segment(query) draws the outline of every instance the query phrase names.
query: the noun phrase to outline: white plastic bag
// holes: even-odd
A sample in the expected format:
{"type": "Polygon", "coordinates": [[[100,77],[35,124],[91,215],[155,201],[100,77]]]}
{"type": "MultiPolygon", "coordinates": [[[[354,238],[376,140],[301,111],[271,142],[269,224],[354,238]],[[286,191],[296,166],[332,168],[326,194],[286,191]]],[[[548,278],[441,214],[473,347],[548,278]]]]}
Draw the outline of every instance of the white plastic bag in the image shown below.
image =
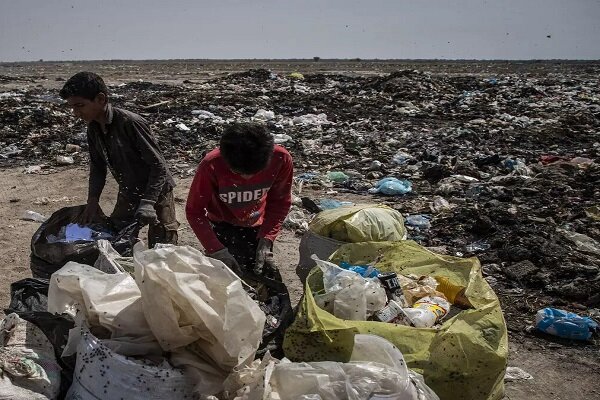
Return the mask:
{"type": "Polygon", "coordinates": [[[280,362],[267,355],[263,359],[230,375],[226,382],[225,398],[239,400],[273,400],[277,399],[312,400],[336,400],[340,399],[359,400],[391,399],[412,400],[439,400],[438,396],[425,385],[422,376],[407,369],[401,352],[387,340],[373,335],[356,335],[354,349],[350,363],[326,362],[302,363],[292,363],[285,359],[280,362]]]}
{"type": "Polygon", "coordinates": [[[376,278],[365,278],[355,272],[346,270],[330,262],[324,261],[313,255],[313,259],[323,272],[323,278],[325,294],[315,295],[315,300],[320,307],[339,318],[349,320],[365,320],[375,312],[385,307],[387,300],[387,296],[384,288],[376,278]]]}
{"type": "Polygon", "coordinates": [[[149,325],[161,346],[166,352],[193,344],[194,349],[200,349],[207,360],[212,360],[215,366],[229,372],[235,367],[253,359],[262,337],[265,320],[265,314],[246,292],[239,277],[220,261],[205,256],[199,251],[187,246],[160,245],[153,249],[145,250],[138,244],[134,249],[135,279],[141,291],[143,302],[143,310],[149,325]]]}
{"type": "MultiPolygon", "coordinates": [[[[52,313],[67,313],[75,317],[78,310],[80,314],[76,319],[79,323],[83,318],[89,327],[103,327],[109,331],[111,340],[106,342],[113,350],[125,355],[137,355],[156,354],[160,353],[160,349],[147,322],[142,308],[141,293],[133,278],[127,273],[107,274],[91,266],[70,262],[51,276],[48,297],[48,311],[52,313]]],[[[79,341],[79,329],[77,325],[70,333],[69,341],[65,349],[64,355],[72,354],[79,341]]]]}
{"type": "Polygon", "coordinates": [[[0,400],[42,400],[55,399],[58,395],[60,388],[60,367],[57,363],[52,345],[41,330],[34,325],[22,319],[17,314],[11,313],[0,324],[0,400]]]}

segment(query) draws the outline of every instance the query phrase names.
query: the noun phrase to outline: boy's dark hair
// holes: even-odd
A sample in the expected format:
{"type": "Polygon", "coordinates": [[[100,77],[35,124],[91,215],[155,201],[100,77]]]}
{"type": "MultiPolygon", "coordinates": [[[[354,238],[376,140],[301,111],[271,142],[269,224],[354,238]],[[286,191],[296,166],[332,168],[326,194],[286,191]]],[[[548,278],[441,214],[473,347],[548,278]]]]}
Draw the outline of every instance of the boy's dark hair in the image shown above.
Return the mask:
{"type": "Polygon", "coordinates": [[[63,87],[60,91],[59,94],[62,99],[68,99],[69,97],[76,96],[85,98],[89,100],[94,100],[99,93],[102,93],[108,96],[108,90],[102,78],[98,75],[92,72],[79,72],[67,80],[63,87]]]}
{"type": "Polygon", "coordinates": [[[274,142],[273,136],[268,132],[264,126],[252,123],[235,123],[226,127],[220,140],[220,151],[223,157],[231,169],[235,172],[248,175],[257,173],[267,166],[273,154],[274,142]]]}

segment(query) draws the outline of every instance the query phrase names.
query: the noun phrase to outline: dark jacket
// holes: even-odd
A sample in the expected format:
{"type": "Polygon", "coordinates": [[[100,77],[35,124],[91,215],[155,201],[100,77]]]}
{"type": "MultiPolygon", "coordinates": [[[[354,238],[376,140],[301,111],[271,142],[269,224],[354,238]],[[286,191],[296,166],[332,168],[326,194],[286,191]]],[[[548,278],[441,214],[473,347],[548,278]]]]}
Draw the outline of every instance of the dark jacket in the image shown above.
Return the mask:
{"type": "Polygon", "coordinates": [[[144,199],[156,201],[160,194],[167,192],[174,187],[175,183],[167,167],[166,162],[159,149],[156,141],[146,120],[137,114],[114,107],[109,104],[107,110],[107,122],[104,133],[100,124],[94,121],[88,125],[87,135],[90,155],[89,197],[99,198],[106,181],[107,168],[111,168],[111,172],[118,184],[120,193],[132,199],[144,199]]]}

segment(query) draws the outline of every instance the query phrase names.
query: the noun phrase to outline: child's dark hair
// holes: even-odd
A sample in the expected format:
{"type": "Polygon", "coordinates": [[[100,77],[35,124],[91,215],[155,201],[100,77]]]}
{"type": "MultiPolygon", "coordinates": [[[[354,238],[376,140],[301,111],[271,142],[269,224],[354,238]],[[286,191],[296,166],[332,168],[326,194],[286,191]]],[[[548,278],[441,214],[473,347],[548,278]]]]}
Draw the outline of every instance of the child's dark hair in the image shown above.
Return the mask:
{"type": "Polygon", "coordinates": [[[242,174],[254,174],[265,168],[268,164],[273,154],[274,142],[273,136],[268,132],[264,126],[252,123],[235,123],[226,127],[220,140],[220,151],[223,157],[231,169],[235,172],[242,174]]]}
{"type": "Polygon", "coordinates": [[[102,78],[98,75],[92,72],[79,72],[67,80],[63,87],[60,91],[59,94],[61,98],[66,99],[73,96],[83,97],[89,100],[94,100],[98,94],[102,93],[108,96],[108,90],[102,78]]]}

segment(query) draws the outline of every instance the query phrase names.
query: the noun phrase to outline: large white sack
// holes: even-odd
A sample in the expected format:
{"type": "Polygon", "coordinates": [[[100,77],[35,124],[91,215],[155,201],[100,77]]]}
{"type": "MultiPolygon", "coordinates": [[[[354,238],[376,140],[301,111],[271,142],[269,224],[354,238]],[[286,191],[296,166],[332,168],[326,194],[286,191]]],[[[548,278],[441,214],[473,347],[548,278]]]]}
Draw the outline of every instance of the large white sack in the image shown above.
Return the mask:
{"type": "Polygon", "coordinates": [[[239,277],[220,261],[205,256],[196,249],[186,246],[160,245],[153,249],[143,250],[139,243],[134,249],[135,279],[142,293],[144,314],[153,333],[164,350],[169,351],[186,346],[192,351],[213,361],[217,367],[228,372],[237,366],[252,360],[260,343],[265,322],[265,314],[246,292],[239,277]]]}
{"type": "MultiPolygon", "coordinates": [[[[147,322],[142,308],[141,293],[134,279],[127,273],[107,274],[90,266],[74,262],[70,262],[51,276],[48,297],[48,311],[52,313],[67,313],[73,316],[80,312],[76,319],[80,323],[83,318],[89,327],[102,327],[108,330],[111,340],[106,342],[113,350],[125,355],[140,355],[160,353],[160,349],[147,322]]],[[[70,332],[69,342],[66,347],[64,355],[72,354],[79,341],[79,325],[70,332]]]]}

